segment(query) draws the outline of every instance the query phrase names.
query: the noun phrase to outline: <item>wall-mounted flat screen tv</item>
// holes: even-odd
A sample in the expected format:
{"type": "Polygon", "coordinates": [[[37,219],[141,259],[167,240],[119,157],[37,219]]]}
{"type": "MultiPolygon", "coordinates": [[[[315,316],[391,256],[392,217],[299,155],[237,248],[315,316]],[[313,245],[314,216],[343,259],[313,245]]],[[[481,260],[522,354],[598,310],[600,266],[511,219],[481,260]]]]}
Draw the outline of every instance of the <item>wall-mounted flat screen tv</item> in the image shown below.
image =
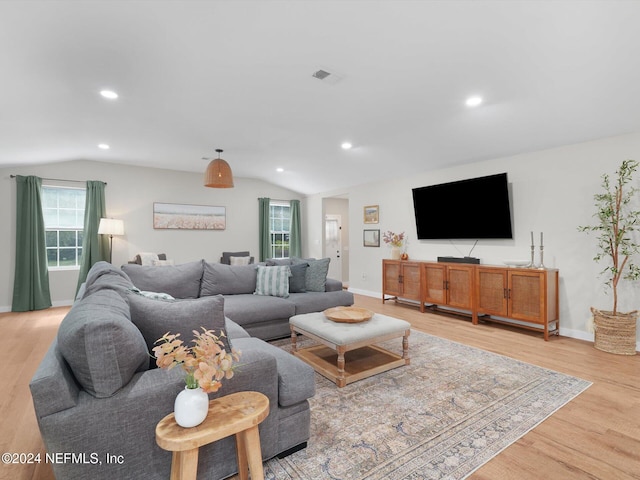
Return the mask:
{"type": "Polygon", "coordinates": [[[513,239],[507,173],[493,175],[422,187],[413,189],[413,199],[418,239],[513,239]]]}

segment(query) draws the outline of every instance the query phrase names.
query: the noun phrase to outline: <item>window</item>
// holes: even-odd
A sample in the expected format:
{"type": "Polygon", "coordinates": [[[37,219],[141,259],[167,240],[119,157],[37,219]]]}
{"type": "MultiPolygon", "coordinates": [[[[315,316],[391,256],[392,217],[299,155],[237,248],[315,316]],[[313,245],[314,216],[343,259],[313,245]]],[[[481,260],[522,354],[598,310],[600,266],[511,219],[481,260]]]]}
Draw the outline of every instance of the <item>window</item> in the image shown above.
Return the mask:
{"type": "Polygon", "coordinates": [[[84,221],[84,214],[86,190],[77,188],[42,186],[42,201],[46,240],[46,248],[48,265],[49,269],[66,268],[79,268],[82,249],[84,221]]]}
{"type": "Polygon", "coordinates": [[[290,207],[289,203],[275,202],[270,202],[270,225],[271,247],[271,258],[289,258],[290,221],[290,207]]]}

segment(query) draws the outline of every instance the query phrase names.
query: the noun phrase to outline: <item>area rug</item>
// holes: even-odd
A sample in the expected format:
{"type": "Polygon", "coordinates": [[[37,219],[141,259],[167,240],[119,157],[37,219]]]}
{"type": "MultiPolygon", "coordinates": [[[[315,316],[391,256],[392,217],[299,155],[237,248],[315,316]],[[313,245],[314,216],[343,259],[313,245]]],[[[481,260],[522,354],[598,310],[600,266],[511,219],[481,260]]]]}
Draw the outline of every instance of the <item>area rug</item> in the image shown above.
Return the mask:
{"type": "MultiPolygon", "coordinates": [[[[265,478],[273,480],[340,480],[461,479],[466,477],[590,386],[587,381],[413,330],[410,337],[411,365],[398,368],[340,388],[316,373],[316,394],[311,400],[311,436],[307,448],[281,459],[273,459],[265,464],[265,478]]],[[[401,355],[401,340],[396,338],[381,345],[401,355]]],[[[288,340],[275,343],[282,348],[290,349],[288,340]]],[[[301,347],[311,345],[311,340],[302,337],[301,347]]]]}

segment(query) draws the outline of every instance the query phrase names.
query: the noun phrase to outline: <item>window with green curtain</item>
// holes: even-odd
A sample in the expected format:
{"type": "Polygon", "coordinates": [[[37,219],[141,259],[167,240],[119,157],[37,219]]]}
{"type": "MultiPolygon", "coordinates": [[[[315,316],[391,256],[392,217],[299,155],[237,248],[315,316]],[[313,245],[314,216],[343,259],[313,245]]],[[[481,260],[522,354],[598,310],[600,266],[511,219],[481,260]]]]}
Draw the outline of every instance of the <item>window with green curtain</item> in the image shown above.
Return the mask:
{"type": "Polygon", "coordinates": [[[301,255],[300,200],[284,201],[272,200],[268,198],[259,198],[259,219],[260,251],[260,262],[270,258],[288,258],[301,255]]]}
{"type": "Polygon", "coordinates": [[[46,245],[48,264],[49,269],[79,269],[82,250],[86,193],[86,189],[42,185],[42,198],[46,240],[46,245]]]}
{"type": "Polygon", "coordinates": [[[98,230],[100,218],[106,217],[105,188],[106,183],[99,181],[86,181],[86,193],[84,223],[84,231],[82,247],[82,252],[79,276],[76,290],[77,292],[84,281],[85,281],[88,273],[92,266],[99,261],[107,261],[109,249],[107,235],[99,235],[98,230]]]}
{"type": "Polygon", "coordinates": [[[51,306],[51,302],[45,242],[45,231],[42,204],[42,179],[35,176],[23,176],[17,175],[16,180],[17,195],[16,200],[16,251],[14,285],[12,304],[12,311],[20,312],[45,309],[51,306]]]}

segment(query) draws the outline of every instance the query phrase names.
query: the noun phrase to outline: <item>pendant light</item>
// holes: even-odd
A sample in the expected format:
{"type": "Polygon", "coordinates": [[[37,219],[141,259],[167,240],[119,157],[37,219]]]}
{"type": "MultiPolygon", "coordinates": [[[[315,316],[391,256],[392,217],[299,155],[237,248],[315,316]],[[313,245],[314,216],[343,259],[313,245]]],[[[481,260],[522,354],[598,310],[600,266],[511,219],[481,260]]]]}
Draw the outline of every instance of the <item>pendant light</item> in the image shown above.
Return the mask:
{"type": "Polygon", "coordinates": [[[220,158],[220,154],[224,151],[221,149],[215,149],[218,154],[218,158],[211,161],[208,166],[205,173],[205,180],[204,184],[206,187],[217,188],[230,188],[234,187],[232,171],[229,165],[225,160],[220,158]]]}

